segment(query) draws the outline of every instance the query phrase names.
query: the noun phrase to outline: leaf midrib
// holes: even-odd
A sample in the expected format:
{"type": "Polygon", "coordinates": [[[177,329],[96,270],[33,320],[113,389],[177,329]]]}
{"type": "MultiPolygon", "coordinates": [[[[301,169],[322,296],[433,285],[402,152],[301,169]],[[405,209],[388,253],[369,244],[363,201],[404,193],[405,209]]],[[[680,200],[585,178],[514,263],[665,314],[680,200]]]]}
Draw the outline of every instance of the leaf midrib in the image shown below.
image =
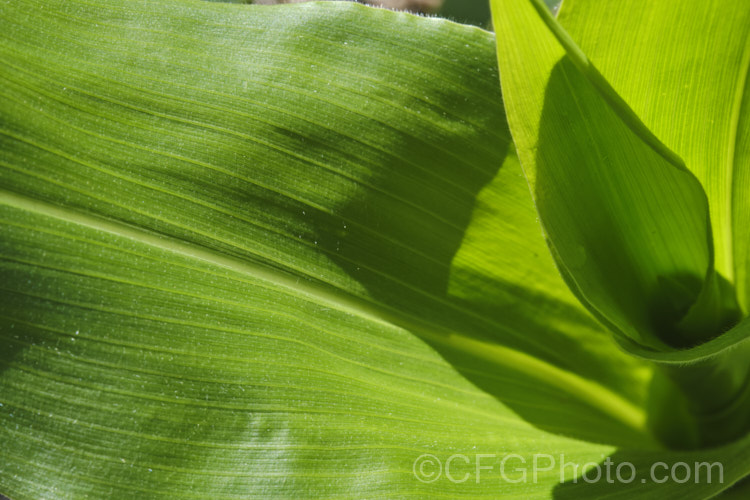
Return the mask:
{"type": "Polygon", "coordinates": [[[258,263],[236,259],[202,247],[165,236],[156,234],[118,222],[47,203],[4,190],[0,190],[0,203],[22,210],[35,213],[123,237],[176,254],[202,261],[265,281],[312,302],[328,307],[386,326],[404,329],[420,337],[524,374],[566,393],[643,435],[647,435],[644,411],[623,397],[600,384],[514,349],[470,338],[423,319],[414,317],[380,304],[375,304],[324,284],[302,281],[277,269],[271,268],[258,263]]]}

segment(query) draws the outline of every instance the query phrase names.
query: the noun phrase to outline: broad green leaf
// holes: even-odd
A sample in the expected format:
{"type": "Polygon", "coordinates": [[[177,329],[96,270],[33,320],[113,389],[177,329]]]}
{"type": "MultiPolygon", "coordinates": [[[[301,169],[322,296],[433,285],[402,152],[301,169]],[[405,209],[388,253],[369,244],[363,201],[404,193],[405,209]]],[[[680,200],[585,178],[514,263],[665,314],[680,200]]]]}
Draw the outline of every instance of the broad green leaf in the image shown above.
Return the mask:
{"type": "Polygon", "coordinates": [[[706,2],[694,0],[675,2],[597,1],[567,0],[558,19],[590,59],[654,134],[679,155],[700,181],[708,195],[716,252],[716,268],[729,280],[737,279],[742,304],[746,312],[750,306],[748,294],[748,239],[750,223],[750,208],[747,145],[750,131],[747,75],[750,68],[750,3],[725,0],[706,2]]]}
{"type": "MultiPolygon", "coordinates": [[[[413,476],[412,462],[423,453],[565,453],[583,463],[626,441],[653,446],[643,432],[643,403],[649,371],[617,351],[552,271],[507,134],[497,84],[492,36],[480,30],[352,5],[304,5],[285,10],[190,3],[27,3],[4,8],[2,139],[3,274],[2,475],[1,491],[13,497],[237,497],[431,494],[454,483],[425,486],[413,476]],[[507,285],[475,273],[531,254],[538,256],[529,270],[517,266],[507,285]],[[505,225],[490,251],[479,233],[499,213],[505,225]],[[497,297],[495,313],[471,295],[467,282],[491,287],[481,298],[497,297]],[[425,48],[414,50],[416,34],[425,48]]],[[[558,482],[550,473],[534,492],[544,497],[558,482]]],[[[455,487],[456,496],[476,497],[483,486],[455,487]]]]}
{"type": "MultiPolygon", "coordinates": [[[[477,193],[485,186],[489,217],[500,212],[517,233],[504,238],[515,243],[517,276],[507,275],[517,289],[533,276],[541,292],[570,306],[560,314],[580,352],[588,349],[578,336],[601,337],[600,330],[581,310],[553,273],[528,202],[515,187],[516,212],[506,213],[506,200],[492,201],[493,192],[523,185],[518,173],[494,179],[508,153],[508,135],[489,51],[491,36],[483,31],[398,14],[367,13],[399,28],[357,38],[347,29],[330,30],[329,6],[297,6],[309,17],[299,29],[291,18],[273,32],[275,46],[260,47],[247,41],[242,52],[219,58],[205,46],[212,39],[225,46],[227,38],[255,36],[266,43],[277,8],[202,6],[205,12],[223,21],[241,11],[246,15],[216,31],[209,23],[190,39],[183,34],[177,45],[170,31],[111,23],[100,28],[82,18],[82,6],[72,3],[55,16],[38,13],[60,33],[54,51],[28,34],[33,24],[18,23],[18,36],[7,40],[8,87],[18,98],[8,100],[4,182],[14,192],[113,218],[240,258],[258,261],[372,301],[394,313],[394,309],[487,339],[502,338],[504,344],[590,378],[604,378],[614,360],[600,352],[569,358],[570,343],[556,330],[540,324],[534,336],[507,326],[506,316],[445,299],[446,289],[463,296],[461,281],[449,286],[452,262],[471,220],[477,193]],[[423,43],[431,48],[451,36],[459,40],[437,56],[426,48],[416,72],[408,39],[426,26],[423,43]],[[46,105],[30,117],[27,98],[32,93],[46,105]],[[63,29],[72,19],[80,19],[72,38],[63,29]],[[60,64],[60,50],[68,54],[69,65],[60,64]],[[535,262],[522,266],[528,254],[538,255],[535,262]],[[307,33],[302,50],[299,31],[307,33]],[[378,53],[401,50],[388,58],[378,53]],[[29,164],[29,157],[48,159],[29,164]]],[[[162,25],[185,16],[184,5],[165,3],[162,25]]],[[[102,14],[84,11],[90,17],[138,16],[138,10],[114,6],[102,14]]],[[[473,267],[489,266],[508,243],[500,240],[473,267]]],[[[519,317],[538,317],[539,296],[527,297],[530,311],[514,307],[519,317]]],[[[360,15],[357,6],[336,13],[347,21],[360,15]]],[[[616,393],[634,385],[615,376],[616,393]]],[[[506,292],[505,302],[517,303],[515,291],[506,292]]],[[[518,170],[510,152],[509,166],[518,170]]]]}
{"type": "MultiPolygon", "coordinates": [[[[540,431],[509,408],[534,401],[549,413],[575,412],[580,423],[604,428],[599,417],[561,393],[575,378],[560,370],[558,388],[537,378],[544,364],[527,360],[499,347],[483,345],[480,359],[499,351],[504,361],[490,374],[502,382],[504,402],[480,390],[411,333],[362,310],[361,306],[327,300],[325,291],[253,265],[137,229],[12,195],[3,196],[5,274],[22,292],[5,296],[14,316],[3,325],[17,354],[3,370],[3,491],[13,498],[57,497],[201,497],[223,498],[408,496],[494,499],[498,493],[533,498],[597,498],[614,487],[606,481],[559,484],[560,468],[540,472],[534,484],[509,482],[499,475],[498,460],[511,452],[531,464],[535,453],[582,466],[610,457],[635,464],[638,478],[647,478],[652,462],[708,461],[724,463],[723,482],[691,484],[688,492],[674,483],[627,484],[618,491],[703,499],[747,474],[746,440],[709,452],[685,454],[587,443],[540,431]],[[414,477],[413,461],[427,452],[444,462],[452,455],[483,456],[494,469],[483,481],[422,483],[414,477]]],[[[513,468],[507,477],[514,482],[523,476],[513,468]]],[[[458,468],[456,478],[474,470],[458,468]]],[[[572,479],[574,468],[569,465],[565,477],[572,479]]]]}
{"type": "MultiPolygon", "coordinates": [[[[644,401],[651,370],[617,350],[555,274],[504,124],[491,35],[481,30],[349,4],[325,4],[267,8],[185,2],[7,2],[1,11],[0,192],[2,292],[0,332],[5,346],[0,357],[0,492],[13,498],[290,498],[383,497],[468,498],[581,496],[580,484],[560,485],[560,469],[542,471],[536,481],[506,482],[497,472],[499,458],[513,452],[530,463],[538,452],[581,465],[613,456],[633,461],[642,475],[652,461],[724,460],[724,481],[694,485],[636,483],[621,490],[684,498],[705,498],[747,475],[746,440],[702,453],[664,452],[644,432],[644,401]],[[487,480],[421,482],[414,474],[415,459],[428,452],[445,462],[451,454],[486,455],[495,468],[487,480]]],[[[613,485],[585,483],[585,494],[595,498],[613,485]]]]}

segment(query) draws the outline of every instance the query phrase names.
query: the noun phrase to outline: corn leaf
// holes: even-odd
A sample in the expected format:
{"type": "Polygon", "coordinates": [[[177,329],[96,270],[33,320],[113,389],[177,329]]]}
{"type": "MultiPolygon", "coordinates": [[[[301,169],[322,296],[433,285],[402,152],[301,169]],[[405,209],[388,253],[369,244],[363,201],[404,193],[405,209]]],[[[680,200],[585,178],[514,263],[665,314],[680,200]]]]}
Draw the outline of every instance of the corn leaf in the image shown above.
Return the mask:
{"type": "MultiPolygon", "coordinates": [[[[618,490],[699,499],[716,493],[748,474],[747,439],[707,452],[684,453],[663,451],[645,431],[645,401],[651,368],[621,352],[564,285],[546,249],[507,129],[498,88],[493,36],[475,28],[348,4],[259,7],[186,2],[76,1],[5,3],[2,10],[0,132],[1,306],[0,405],[0,492],[12,498],[260,498],[407,497],[494,498],[502,494],[540,498],[603,494],[612,484],[561,484],[559,467],[540,472],[534,481],[507,482],[495,471],[465,482],[415,477],[415,460],[425,453],[438,457],[517,454],[530,463],[538,452],[583,465],[611,455],[633,462],[644,479],[652,461],[723,460],[723,481],[691,485],[637,481],[618,490]]],[[[571,481],[583,471],[567,467],[563,479],[571,481]]]]}
{"type": "Polygon", "coordinates": [[[495,1],[495,25],[498,32],[498,53],[503,90],[510,127],[544,227],[552,248],[572,286],[583,300],[615,333],[657,350],[676,343],[676,338],[665,338],[664,332],[679,322],[704,291],[706,276],[712,276],[713,252],[706,197],[699,182],[641,121],[575,46],[558,42],[561,30],[541,3],[507,1],[495,1]]]}
{"type": "Polygon", "coordinates": [[[736,276],[742,305],[748,311],[748,242],[750,222],[748,141],[750,137],[748,74],[750,64],[750,3],[728,1],[704,2],[697,1],[672,2],[592,2],[572,0],[561,11],[559,20],[589,58],[650,129],[685,161],[686,166],[697,176],[708,195],[716,252],[716,269],[730,280],[736,276]]]}

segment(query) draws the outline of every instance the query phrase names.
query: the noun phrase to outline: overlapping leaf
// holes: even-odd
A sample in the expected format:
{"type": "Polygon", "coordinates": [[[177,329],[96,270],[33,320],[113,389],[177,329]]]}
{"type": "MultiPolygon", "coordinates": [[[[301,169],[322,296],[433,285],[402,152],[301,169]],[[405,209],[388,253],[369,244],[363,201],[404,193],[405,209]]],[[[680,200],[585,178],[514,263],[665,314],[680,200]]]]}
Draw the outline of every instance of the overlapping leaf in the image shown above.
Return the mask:
{"type": "Polygon", "coordinates": [[[620,96],[603,91],[577,67],[586,62],[583,55],[566,56],[566,47],[559,43],[532,6],[521,2],[497,2],[495,25],[499,33],[498,48],[503,88],[511,129],[543,223],[562,268],[583,300],[618,334],[658,350],[677,341],[664,336],[664,332],[678,322],[703,292],[704,281],[714,262],[706,197],[699,183],[638,119],[626,105],[611,106],[620,96]]]}
{"type": "MultiPolygon", "coordinates": [[[[670,365],[664,369],[687,396],[686,410],[699,420],[698,437],[678,439],[706,443],[725,441],[746,432],[750,409],[747,400],[748,319],[724,333],[740,319],[733,283],[722,275],[727,263],[720,260],[721,269],[714,269],[713,241],[707,199],[702,186],[712,187],[709,177],[731,178],[718,155],[715,164],[695,166],[696,177],[644,122],[565,31],[536,0],[527,2],[495,1],[499,59],[509,122],[552,249],[571,288],[608,325],[623,346],[640,357],[670,365]],[[693,369],[682,369],[675,363],[694,363],[693,369]],[[531,42],[520,41],[531,35],[531,42]]],[[[641,75],[628,74],[631,89],[667,89],[680,79],[706,80],[708,101],[738,114],[746,69],[741,42],[725,49],[740,56],[716,62],[714,67],[740,73],[739,84],[711,86],[710,70],[692,71],[698,63],[682,64],[679,56],[662,61],[672,72],[657,72],[653,86],[641,75]]],[[[686,13],[689,23],[658,15],[628,20],[619,30],[652,31],[672,44],[699,30],[721,31],[710,19],[704,20],[699,11],[686,13]]],[[[669,136],[688,137],[696,130],[705,133],[699,105],[690,101],[681,119],[691,122],[669,136]]],[[[576,10],[579,26],[604,23],[599,8],[576,10]]],[[[623,44],[616,32],[599,34],[590,43],[593,47],[606,38],[605,51],[621,51],[623,44]]],[[[685,59],[713,57],[710,48],[700,42],[685,59]]],[[[731,205],[730,193],[712,192],[713,205],[731,205]]],[[[662,60],[655,43],[644,43],[641,51],[662,60]]],[[[691,146],[693,153],[710,147],[691,146]]],[[[692,165],[699,161],[693,154],[688,156],[692,165]]],[[[663,124],[669,111],[658,114],[663,124]]],[[[667,409],[682,406],[666,402],[667,409]]],[[[728,115],[724,108],[716,116],[728,115]]],[[[733,149],[735,137],[729,137],[733,149]]]]}
{"type": "Polygon", "coordinates": [[[747,156],[749,135],[748,72],[750,68],[750,6],[745,2],[719,1],[647,2],[593,2],[568,0],[558,19],[590,59],[654,134],[684,159],[686,165],[701,182],[709,198],[716,253],[716,268],[731,281],[736,280],[742,305],[748,311],[748,244],[750,208],[748,201],[750,160],[747,156]]]}

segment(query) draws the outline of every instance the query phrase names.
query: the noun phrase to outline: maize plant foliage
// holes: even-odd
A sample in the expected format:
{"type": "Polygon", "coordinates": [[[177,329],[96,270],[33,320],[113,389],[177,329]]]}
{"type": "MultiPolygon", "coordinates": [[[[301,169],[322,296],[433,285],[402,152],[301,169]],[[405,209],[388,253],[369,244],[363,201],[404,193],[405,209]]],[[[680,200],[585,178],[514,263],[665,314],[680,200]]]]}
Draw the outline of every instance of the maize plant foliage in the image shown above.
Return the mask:
{"type": "Polygon", "coordinates": [[[540,0],[492,0],[495,34],[471,26],[341,2],[262,6],[179,0],[2,1],[0,18],[0,493],[13,500],[45,498],[710,498],[744,498],[750,469],[750,230],[750,4],[734,1],[566,0],[555,19],[540,0]],[[653,480],[653,466],[700,463],[722,465],[712,477],[653,480]],[[607,463],[629,464],[616,480],[590,478],[607,463]]]}

